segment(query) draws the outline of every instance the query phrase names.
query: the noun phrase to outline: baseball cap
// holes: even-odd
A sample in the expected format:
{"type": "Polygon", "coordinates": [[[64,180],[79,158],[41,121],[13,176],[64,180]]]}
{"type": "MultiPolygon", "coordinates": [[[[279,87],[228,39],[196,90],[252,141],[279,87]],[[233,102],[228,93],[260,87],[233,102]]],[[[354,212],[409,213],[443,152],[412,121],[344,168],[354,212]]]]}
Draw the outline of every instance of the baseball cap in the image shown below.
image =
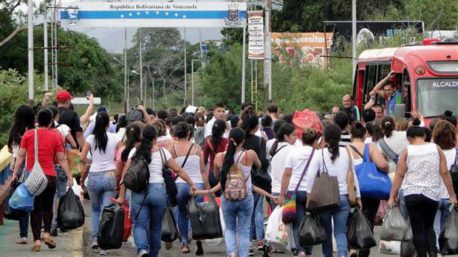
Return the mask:
{"type": "Polygon", "coordinates": [[[73,96],[66,90],[61,90],[63,91],[59,91],[56,95],[56,100],[61,101],[65,101],[73,99],[73,96]]]}

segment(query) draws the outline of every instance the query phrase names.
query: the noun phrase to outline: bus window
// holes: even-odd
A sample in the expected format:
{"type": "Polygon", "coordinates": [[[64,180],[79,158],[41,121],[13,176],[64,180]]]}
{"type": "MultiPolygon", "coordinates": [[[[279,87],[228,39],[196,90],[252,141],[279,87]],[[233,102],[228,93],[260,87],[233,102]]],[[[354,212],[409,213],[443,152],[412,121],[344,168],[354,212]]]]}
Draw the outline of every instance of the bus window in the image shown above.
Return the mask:
{"type": "Polygon", "coordinates": [[[369,99],[369,92],[373,89],[377,82],[377,65],[367,65],[366,68],[365,80],[363,93],[364,97],[364,103],[366,103],[369,99]]]}
{"type": "Polygon", "coordinates": [[[391,68],[390,64],[382,64],[380,65],[379,66],[379,71],[377,81],[379,81],[386,77],[389,73],[391,68]]]}
{"type": "Polygon", "coordinates": [[[403,99],[403,103],[405,104],[406,112],[411,112],[411,83],[409,74],[407,70],[408,69],[405,69],[403,74],[401,88],[401,92],[403,99]]]}

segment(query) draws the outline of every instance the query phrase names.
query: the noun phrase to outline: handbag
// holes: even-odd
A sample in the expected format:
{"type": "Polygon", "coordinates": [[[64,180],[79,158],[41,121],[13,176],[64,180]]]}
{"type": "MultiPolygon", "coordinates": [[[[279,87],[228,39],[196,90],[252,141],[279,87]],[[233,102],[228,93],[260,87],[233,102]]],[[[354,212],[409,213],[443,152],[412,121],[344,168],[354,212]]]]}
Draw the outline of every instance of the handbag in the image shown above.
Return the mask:
{"type": "Polygon", "coordinates": [[[148,164],[145,159],[141,156],[136,156],[133,159],[131,164],[127,170],[123,182],[126,187],[134,192],[139,193],[146,191],[148,187],[150,174],[148,164]]]}
{"type": "Polygon", "coordinates": [[[160,153],[163,166],[162,169],[162,174],[164,181],[164,182],[166,189],[168,200],[169,206],[173,207],[177,205],[176,194],[177,196],[178,190],[176,184],[171,171],[167,164],[166,156],[164,151],[162,147],[159,151],[160,153]]]}
{"type": "Polygon", "coordinates": [[[34,195],[30,194],[30,193],[23,182],[16,188],[14,192],[9,199],[8,203],[10,207],[17,210],[21,210],[27,212],[32,212],[34,209],[34,195]]]}
{"type": "Polygon", "coordinates": [[[458,157],[458,149],[457,147],[456,152],[455,161],[453,165],[452,165],[450,169],[450,173],[454,190],[456,192],[458,192],[458,157]]]}
{"type": "Polygon", "coordinates": [[[46,188],[48,183],[48,180],[42,168],[39,163],[38,156],[38,140],[37,129],[34,129],[34,164],[31,171],[29,176],[28,177],[25,182],[25,185],[30,193],[33,195],[37,196],[41,194],[46,188]]]}
{"type": "MultiPolygon", "coordinates": [[[[265,170],[252,168],[251,170],[252,184],[264,190],[265,191],[270,193],[272,188],[271,183],[272,185],[272,179],[269,173],[265,170]]],[[[259,154],[263,140],[262,138],[259,138],[258,151],[255,152],[259,154]]]]}
{"type": "Polygon", "coordinates": [[[296,199],[296,194],[299,188],[301,182],[309,166],[314,154],[315,150],[316,149],[313,149],[305,166],[302,173],[300,178],[296,186],[294,193],[288,193],[286,199],[285,203],[283,207],[282,218],[283,223],[288,224],[293,222],[296,221],[297,216],[296,199]]]}
{"type": "Polygon", "coordinates": [[[188,203],[189,207],[189,217],[191,225],[192,235],[192,239],[197,240],[201,240],[218,238],[223,237],[223,234],[220,219],[219,209],[217,204],[213,196],[210,193],[208,196],[209,202],[204,204],[197,203],[196,199],[193,195],[188,203]]]}
{"type": "Polygon", "coordinates": [[[322,172],[318,171],[316,176],[310,193],[307,194],[307,209],[311,210],[318,211],[335,208],[340,206],[340,195],[338,182],[337,177],[329,175],[324,159],[324,155],[322,150],[323,169],[322,172]]]}
{"type": "Polygon", "coordinates": [[[384,139],[385,138],[381,138],[379,141],[380,146],[382,149],[385,155],[391,160],[395,163],[397,164],[399,160],[399,155],[392,150],[388,145],[384,139]]]}
{"type": "Polygon", "coordinates": [[[370,145],[366,144],[364,150],[364,155],[361,155],[354,147],[350,145],[363,159],[363,163],[355,166],[355,169],[358,180],[361,196],[384,200],[387,200],[389,197],[392,183],[389,177],[386,173],[379,171],[375,163],[371,162],[370,157],[369,150],[369,146],[370,145]]]}
{"type": "Polygon", "coordinates": [[[353,168],[352,157],[348,148],[346,146],[345,150],[346,149],[348,156],[349,161],[348,162],[347,181],[348,199],[351,207],[352,206],[356,206],[356,187],[355,185],[353,168]]]}
{"type": "Polygon", "coordinates": [[[179,236],[174,217],[170,206],[167,206],[162,220],[161,239],[161,241],[168,242],[172,242],[176,240],[179,236]]]}

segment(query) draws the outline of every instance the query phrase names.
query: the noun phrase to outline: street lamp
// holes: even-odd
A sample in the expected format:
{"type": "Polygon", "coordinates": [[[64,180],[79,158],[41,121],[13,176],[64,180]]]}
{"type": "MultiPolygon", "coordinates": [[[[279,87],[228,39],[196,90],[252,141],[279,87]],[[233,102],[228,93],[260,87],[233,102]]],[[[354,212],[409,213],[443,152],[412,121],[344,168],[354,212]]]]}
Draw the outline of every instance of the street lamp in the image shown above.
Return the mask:
{"type": "Polygon", "coordinates": [[[199,59],[192,59],[191,64],[191,85],[192,97],[191,102],[193,107],[195,103],[194,102],[194,95],[195,97],[194,91],[195,93],[194,86],[194,62],[201,62],[201,63],[203,62],[199,59]]]}

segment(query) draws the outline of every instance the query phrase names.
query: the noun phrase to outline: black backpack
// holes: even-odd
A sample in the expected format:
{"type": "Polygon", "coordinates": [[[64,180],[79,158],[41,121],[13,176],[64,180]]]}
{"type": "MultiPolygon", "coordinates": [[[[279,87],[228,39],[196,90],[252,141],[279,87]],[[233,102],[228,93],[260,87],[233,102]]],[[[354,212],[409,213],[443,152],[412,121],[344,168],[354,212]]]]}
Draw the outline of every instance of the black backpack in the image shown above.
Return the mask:
{"type": "Polygon", "coordinates": [[[144,158],[140,156],[133,158],[131,164],[127,170],[124,179],[124,183],[125,187],[133,191],[133,192],[140,193],[146,190],[148,186],[149,180],[150,175],[148,165],[144,158]]]}

